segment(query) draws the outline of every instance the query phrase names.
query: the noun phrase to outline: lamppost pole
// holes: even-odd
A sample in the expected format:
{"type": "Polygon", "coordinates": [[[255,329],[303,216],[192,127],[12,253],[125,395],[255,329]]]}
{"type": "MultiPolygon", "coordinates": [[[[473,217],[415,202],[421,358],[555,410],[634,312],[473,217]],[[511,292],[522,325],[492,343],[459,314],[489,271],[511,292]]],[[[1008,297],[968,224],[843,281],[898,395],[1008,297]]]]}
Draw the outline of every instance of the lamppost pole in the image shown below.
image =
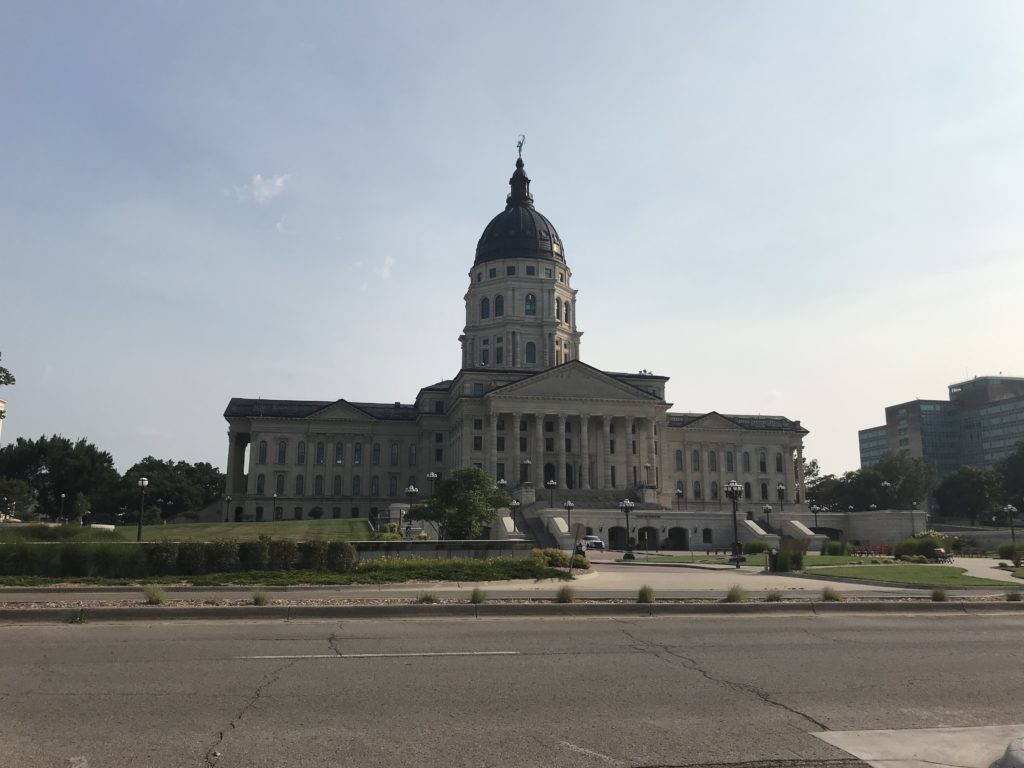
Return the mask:
{"type": "Polygon", "coordinates": [[[770,517],[772,510],[772,506],[769,504],[765,504],[763,508],[764,513],[766,518],[766,525],[768,528],[769,532],[771,532],[770,517]]]}
{"type": "Polygon", "coordinates": [[[626,550],[623,556],[623,560],[635,560],[635,556],[632,550],[630,531],[629,516],[635,504],[629,499],[625,499],[620,502],[619,508],[625,516],[626,526],[626,550]]]}
{"type": "Polygon", "coordinates": [[[60,510],[58,522],[61,523],[63,522],[64,513],[63,511],[66,494],[63,491],[60,495],[60,510]]]}
{"type": "Polygon", "coordinates": [[[553,508],[553,496],[554,490],[557,484],[555,480],[551,479],[546,482],[545,484],[549,491],[549,508],[553,508]]]}
{"type": "Polygon", "coordinates": [[[277,506],[278,494],[275,492],[272,496],[273,502],[272,517],[273,521],[277,519],[277,506]]]}
{"type": "Polygon", "coordinates": [[[142,530],[146,488],[148,484],[148,478],[142,477],[137,481],[141,491],[140,508],[137,529],[137,542],[142,542],[142,530]]]}
{"type": "Polygon", "coordinates": [[[516,513],[520,505],[520,503],[517,499],[513,499],[510,503],[510,510],[512,518],[513,526],[513,531],[517,533],[516,513]]]}
{"type": "Polygon", "coordinates": [[[1004,507],[1004,511],[1008,517],[1011,529],[1011,538],[1014,545],[1016,540],[1015,538],[1014,515],[1018,512],[1017,508],[1009,504],[1004,507]]]}
{"type": "Polygon", "coordinates": [[[685,492],[682,488],[677,488],[675,492],[676,496],[677,504],[677,511],[681,510],[681,504],[682,498],[685,492]]]}
{"type": "MultiPolygon", "coordinates": [[[[417,487],[410,485],[404,490],[409,499],[409,510],[410,512],[415,499],[419,492],[417,487]]],[[[401,528],[402,518],[402,513],[400,509],[399,514],[399,528],[401,528]]]]}
{"type": "Polygon", "coordinates": [[[229,522],[230,506],[232,498],[229,494],[224,497],[225,509],[225,523],[229,522]]]}
{"type": "Polygon", "coordinates": [[[743,492],[743,487],[738,484],[735,480],[731,480],[725,487],[724,491],[726,496],[732,501],[732,511],[734,538],[732,546],[733,560],[737,569],[740,567],[742,552],[742,548],[739,542],[737,517],[738,509],[738,502],[743,492]]]}
{"type": "Polygon", "coordinates": [[[816,505],[811,505],[810,510],[814,516],[815,524],[815,530],[818,526],[818,514],[820,510],[820,507],[816,505]]]}
{"type": "Polygon", "coordinates": [[[571,515],[574,508],[574,504],[571,500],[567,500],[564,505],[567,515],[568,528],[571,540],[573,538],[572,527],[571,515]]]}
{"type": "Polygon", "coordinates": [[[528,458],[522,461],[522,465],[526,467],[524,474],[526,478],[520,482],[531,482],[531,468],[532,462],[528,458]]]}
{"type": "Polygon", "coordinates": [[[780,514],[784,513],[784,507],[785,499],[786,487],[784,483],[780,482],[777,486],[778,493],[778,497],[780,504],[780,514]]]}
{"type": "Polygon", "coordinates": [[[430,483],[430,497],[432,500],[434,493],[434,483],[438,476],[436,472],[430,470],[426,476],[430,483]]]}

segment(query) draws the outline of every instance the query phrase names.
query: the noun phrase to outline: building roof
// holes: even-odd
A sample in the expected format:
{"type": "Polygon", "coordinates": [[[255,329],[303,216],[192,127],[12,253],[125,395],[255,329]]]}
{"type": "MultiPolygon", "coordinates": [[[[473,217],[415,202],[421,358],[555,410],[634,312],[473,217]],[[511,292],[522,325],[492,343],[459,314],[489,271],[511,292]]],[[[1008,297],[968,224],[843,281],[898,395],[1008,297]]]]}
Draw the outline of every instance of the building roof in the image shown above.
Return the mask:
{"type": "Polygon", "coordinates": [[[561,239],[551,222],[534,208],[533,198],[529,191],[530,180],[525,172],[521,156],[516,163],[516,170],[510,180],[511,191],[507,198],[505,210],[494,217],[484,230],[478,242],[474,265],[489,261],[511,258],[541,258],[564,262],[564,253],[561,239]]]}
{"type": "MultiPolygon", "coordinates": [[[[800,422],[780,416],[717,414],[735,423],[738,427],[748,430],[781,431],[791,431],[803,433],[808,433],[807,429],[801,426],[800,422]]],[[[668,427],[684,427],[710,414],[704,413],[676,413],[668,412],[667,417],[668,427]]]]}
{"type": "Polygon", "coordinates": [[[361,403],[342,400],[332,401],[308,401],[241,398],[232,398],[224,414],[225,418],[306,418],[327,407],[339,402],[344,403],[363,412],[369,417],[381,420],[413,421],[417,416],[415,406],[398,403],[361,403]]]}

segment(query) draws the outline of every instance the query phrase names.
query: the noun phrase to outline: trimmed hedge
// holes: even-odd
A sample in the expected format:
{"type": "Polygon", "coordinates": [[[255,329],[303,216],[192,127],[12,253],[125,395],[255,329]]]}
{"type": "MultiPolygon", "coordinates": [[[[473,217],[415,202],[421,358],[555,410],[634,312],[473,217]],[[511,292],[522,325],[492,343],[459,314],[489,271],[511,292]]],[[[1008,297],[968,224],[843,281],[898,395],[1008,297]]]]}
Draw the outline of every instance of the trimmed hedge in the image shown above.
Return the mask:
{"type": "Polygon", "coordinates": [[[0,575],[13,576],[131,578],[177,575],[192,576],[207,573],[226,573],[243,571],[303,569],[307,570],[344,572],[353,570],[358,561],[354,547],[347,541],[314,541],[298,543],[290,540],[274,540],[262,536],[258,542],[239,542],[231,540],[207,542],[148,542],[144,543],[80,542],[36,543],[21,541],[0,544],[0,575]]]}
{"type": "Polygon", "coordinates": [[[743,549],[744,554],[760,554],[772,548],[768,542],[759,539],[755,539],[744,542],[743,549]]]}

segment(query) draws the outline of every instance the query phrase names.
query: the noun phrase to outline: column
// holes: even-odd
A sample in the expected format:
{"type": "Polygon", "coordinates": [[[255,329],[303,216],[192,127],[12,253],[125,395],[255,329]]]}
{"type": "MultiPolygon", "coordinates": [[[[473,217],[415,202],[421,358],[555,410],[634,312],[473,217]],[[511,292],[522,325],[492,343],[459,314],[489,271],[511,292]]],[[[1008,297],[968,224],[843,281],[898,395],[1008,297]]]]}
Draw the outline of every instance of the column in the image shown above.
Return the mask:
{"type": "Polygon", "coordinates": [[[541,491],[544,490],[544,413],[534,413],[535,432],[534,439],[534,454],[531,478],[535,486],[539,500],[541,491]]]}
{"type": "Polygon", "coordinates": [[[580,425],[579,450],[581,458],[581,465],[580,488],[587,490],[591,489],[590,477],[589,442],[589,416],[584,415],[580,417],[580,425]]]}
{"type": "Polygon", "coordinates": [[[645,481],[654,486],[658,486],[658,456],[655,451],[655,421],[653,417],[646,420],[647,424],[647,436],[648,440],[647,449],[647,461],[651,466],[650,477],[645,481]]]}
{"type": "Polygon", "coordinates": [[[557,457],[556,474],[555,479],[558,484],[558,488],[563,489],[567,487],[566,480],[566,432],[565,430],[566,418],[563,414],[557,414],[556,447],[557,457]]]}
{"type": "Polygon", "coordinates": [[[611,416],[606,415],[601,417],[602,421],[602,427],[603,443],[599,454],[601,458],[601,473],[599,479],[601,489],[611,489],[611,458],[610,449],[612,418],[611,416]]]}
{"type": "Polygon", "coordinates": [[[508,490],[510,491],[521,483],[521,458],[520,454],[521,422],[522,416],[520,412],[514,412],[509,416],[513,421],[511,433],[506,428],[506,441],[509,439],[507,435],[511,434],[511,439],[513,444],[510,451],[506,442],[506,454],[512,462],[511,468],[506,464],[506,472],[509,483],[508,490]]]}
{"type": "MultiPolygon", "coordinates": [[[[229,441],[229,445],[227,461],[226,482],[225,491],[226,495],[233,495],[239,492],[239,486],[236,486],[237,466],[239,458],[239,453],[235,434],[229,429],[227,433],[229,441]]],[[[256,457],[251,457],[252,463],[255,464],[256,457]]],[[[270,447],[268,443],[268,456],[270,447]]]]}
{"type": "Polygon", "coordinates": [[[487,436],[487,457],[485,467],[489,473],[497,479],[497,445],[498,431],[497,427],[498,417],[498,413],[490,413],[488,416],[488,424],[489,430],[487,436]]]}
{"type": "Polygon", "coordinates": [[[634,472],[635,460],[632,451],[632,445],[634,438],[633,432],[634,418],[627,415],[624,419],[624,428],[625,436],[623,449],[625,454],[625,469],[626,475],[624,485],[625,488],[631,488],[634,482],[634,472]]]}

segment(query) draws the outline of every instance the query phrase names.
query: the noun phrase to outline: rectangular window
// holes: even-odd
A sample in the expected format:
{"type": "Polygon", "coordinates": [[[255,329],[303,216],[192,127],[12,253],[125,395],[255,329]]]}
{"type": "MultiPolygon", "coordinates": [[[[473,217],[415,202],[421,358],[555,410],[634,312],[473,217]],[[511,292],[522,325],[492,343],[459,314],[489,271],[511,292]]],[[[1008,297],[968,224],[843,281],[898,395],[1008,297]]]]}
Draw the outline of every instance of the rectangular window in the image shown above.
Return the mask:
{"type": "Polygon", "coordinates": [[[476,275],[476,278],[477,282],[481,282],[482,278],[482,272],[478,272],[476,275]]]}
{"type": "Polygon", "coordinates": [[[353,463],[356,465],[360,465],[362,461],[362,443],[357,441],[354,445],[354,450],[353,463]]]}
{"type": "Polygon", "coordinates": [[[616,480],[616,470],[615,466],[610,466],[610,483],[613,488],[617,487],[616,480]]]}
{"type": "Polygon", "coordinates": [[[344,464],[344,443],[341,441],[337,441],[335,444],[335,464],[344,464]]]}
{"type": "Polygon", "coordinates": [[[571,453],[572,449],[572,442],[571,438],[566,438],[565,441],[565,451],[571,453]]]}
{"type": "Polygon", "coordinates": [[[482,429],[482,419],[474,419],[473,424],[473,429],[477,431],[483,430],[482,429]]]}
{"type": "Polygon", "coordinates": [[[609,453],[611,454],[615,454],[615,441],[616,440],[612,439],[609,442],[609,453]]]}
{"type": "Polygon", "coordinates": [[[435,462],[439,463],[443,462],[443,448],[435,448],[435,462]]]}
{"type": "Polygon", "coordinates": [[[443,443],[444,439],[443,433],[435,433],[434,438],[434,442],[438,444],[439,444],[443,443]]]}
{"type": "Polygon", "coordinates": [[[505,467],[504,463],[498,463],[496,466],[496,473],[497,479],[505,479],[505,467]]]}
{"type": "Polygon", "coordinates": [[[516,267],[514,266],[507,266],[506,269],[506,275],[509,276],[515,276],[516,274],[516,267]]]}
{"type": "Polygon", "coordinates": [[[399,462],[399,444],[396,442],[392,442],[390,445],[390,453],[389,457],[391,466],[398,466],[399,462]]]}
{"type": "Polygon", "coordinates": [[[409,466],[416,466],[417,462],[417,445],[414,443],[410,443],[408,450],[408,462],[409,466]]]}
{"type": "Polygon", "coordinates": [[[503,347],[499,346],[495,348],[495,365],[502,365],[504,362],[503,347]]]}
{"type": "Polygon", "coordinates": [[[505,440],[504,436],[497,436],[497,451],[501,452],[505,452],[505,440]]]}
{"type": "Polygon", "coordinates": [[[497,272],[496,268],[490,268],[488,272],[489,279],[490,278],[495,278],[497,274],[497,272]]]}
{"type": "Polygon", "coordinates": [[[559,282],[565,282],[565,276],[563,272],[559,272],[558,277],[559,282]]]}
{"type": "Polygon", "coordinates": [[[473,437],[473,451],[482,451],[482,436],[477,435],[473,437]]]}
{"type": "Polygon", "coordinates": [[[519,448],[520,452],[525,453],[527,450],[527,437],[520,437],[519,444],[519,448]]]}
{"type": "Polygon", "coordinates": [[[497,430],[502,431],[504,431],[505,427],[504,426],[504,421],[502,418],[498,418],[496,422],[496,426],[497,430]]]}
{"type": "Polygon", "coordinates": [[[439,414],[444,414],[444,401],[439,400],[434,402],[434,413],[439,414]]]}
{"type": "Polygon", "coordinates": [[[398,497],[398,477],[392,474],[389,478],[389,497],[398,497]]]}
{"type": "Polygon", "coordinates": [[[325,442],[321,441],[318,441],[316,447],[316,464],[324,464],[326,459],[326,449],[325,442]]]}
{"type": "Polygon", "coordinates": [[[284,494],[285,478],[284,474],[276,474],[275,484],[276,492],[279,496],[284,494]]]}
{"type": "Polygon", "coordinates": [[[478,382],[473,384],[472,391],[473,396],[482,396],[484,393],[484,387],[483,383],[478,382]]]}
{"type": "Polygon", "coordinates": [[[490,361],[489,349],[485,348],[481,350],[481,365],[489,365],[490,361]]]}
{"type": "Polygon", "coordinates": [[[545,438],[545,451],[549,453],[554,452],[554,438],[545,438]]]}
{"type": "Polygon", "coordinates": [[[374,443],[372,447],[372,464],[375,466],[379,465],[381,460],[381,447],[380,443],[374,443]]]}
{"type": "Polygon", "coordinates": [[[526,276],[536,276],[536,267],[531,265],[527,265],[525,269],[526,269],[526,276]]]}
{"type": "Polygon", "coordinates": [[[548,268],[544,268],[544,276],[547,278],[551,278],[553,273],[552,274],[552,269],[548,268]]]}
{"type": "Polygon", "coordinates": [[[636,442],[634,439],[632,442],[632,455],[636,455],[637,451],[637,447],[636,442]]]}
{"type": "Polygon", "coordinates": [[[545,421],[545,426],[544,424],[545,432],[553,432],[554,430],[554,423],[550,421],[545,421]]]}

